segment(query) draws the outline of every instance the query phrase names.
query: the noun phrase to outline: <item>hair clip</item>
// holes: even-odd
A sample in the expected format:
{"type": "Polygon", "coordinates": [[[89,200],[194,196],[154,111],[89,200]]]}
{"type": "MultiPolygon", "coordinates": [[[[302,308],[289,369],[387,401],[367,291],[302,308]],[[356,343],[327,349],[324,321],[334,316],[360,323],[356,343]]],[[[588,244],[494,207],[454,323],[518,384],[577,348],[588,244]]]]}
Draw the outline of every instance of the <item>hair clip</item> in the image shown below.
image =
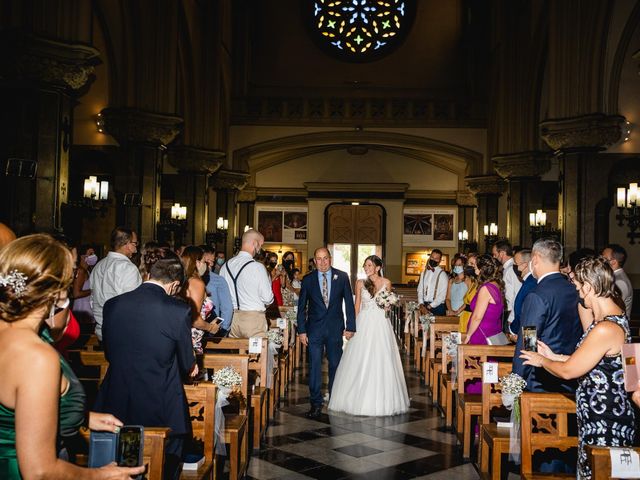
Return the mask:
{"type": "Polygon", "coordinates": [[[23,293],[27,288],[26,283],[28,277],[19,271],[14,269],[6,276],[0,275],[0,285],[5,287],[10,286],[14,291],[16,297],[21,297],[23,293]]]}

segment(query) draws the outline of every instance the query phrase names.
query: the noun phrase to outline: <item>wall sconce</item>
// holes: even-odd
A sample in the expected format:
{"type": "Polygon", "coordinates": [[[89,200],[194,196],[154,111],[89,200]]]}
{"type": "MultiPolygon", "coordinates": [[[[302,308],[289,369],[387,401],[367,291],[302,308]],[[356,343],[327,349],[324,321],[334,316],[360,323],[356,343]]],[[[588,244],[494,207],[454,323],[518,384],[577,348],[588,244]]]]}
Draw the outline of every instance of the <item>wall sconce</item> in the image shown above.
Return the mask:
{"type": "Polygon", "coordinates": [[[99,200],[103,201],[108,199],[109,184],[108,181],[104,181],[98,182],[96,176],[90,176],[84,180],[84,185],[83,194],[84,198],[95,200],[99,200]]]}
{"type": "Polygon", "coordinates": [[[171,218],[174,220],[186,220],[187,216],[187,208],[186,206],[182,206],[178,203],[175,203],[171,208],[171,218]]]}
{"type": "Polygon", "coordinates": [[[624,142],[628,142],[630,140],[630,136],[632,127],[631,123],[628,121],[626,121],[624,127],[623,126],[624,132],[624,142]]]}
{"type": "Polygon", "coordinates": [[[229,223],[228,219],[226,219],[222,217],[218,217],[217,221],[216,226],[218,230],[228,230],[228,223],[229,223]]]}
{"type": "Polygon", "coordinates": [[[246,231],[250,230],[251,227],[249,225],[245,225],[244,230],[244,232],[248,232],[246,231]]]}
{"type": "Polygon", "coordinates": [[[100,133],[105,133],[104,131],[105,123],[101,113],[96,114],[96,121],[95,119],[97,131],[100,133]]]}
{"type": "Polygon", "coordinates": [[[458,238],[460,242],[464,242],[468,241],[469,235],[468,236],[468,232],[465,228],[465,230],[461,231],[458,232],[458,238]]]}
{"type": "Polygon", "coordinates": [[[552,238],[560,241],[560,231],[554,228],[549,224],[547,222],[547,213],[539,208],[535,213],[529,213],[529,223],[531,236],[534,243],[541,238],[552,238]]]}
{"type": "Polygon", "coordinates": [[[637,204],[638,198],[638,183],[630,183],[628,188],[621,187],[617,188],[616,199],[616,205],[619,213],[615,216],[618,221],[618,225],[622,227],[626,221],[629,230],[627,236],[630,240],[630,244],[635,244],[635,239],[640,237],[640,232],[636,232],[640,227],[640,211],[637,204]]]}
{"type": "Polygon", "coordinates": [[[490,236],[497,236],[498,234],[498,228],[497,224],[493,223],[489,224],[491,225],[484,225],[483,230],[485,237],[490,236]]]}

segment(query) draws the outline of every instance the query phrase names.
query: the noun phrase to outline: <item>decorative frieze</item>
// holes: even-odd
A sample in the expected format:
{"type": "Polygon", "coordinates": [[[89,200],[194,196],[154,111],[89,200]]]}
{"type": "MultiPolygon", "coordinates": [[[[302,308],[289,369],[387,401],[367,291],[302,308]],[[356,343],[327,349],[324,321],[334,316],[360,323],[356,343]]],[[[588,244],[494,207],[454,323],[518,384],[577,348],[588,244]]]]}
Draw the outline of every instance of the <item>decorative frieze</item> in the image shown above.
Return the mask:
{"type": "Polygon", "coordinates": [[[596,113],[577,117],[547,120],[540,123],[540,133],[545,142],[555,151],[570,149],[602,149],[617,142],[621,136],[621,125],[626,119],[619,115],[608,115],[596,113]]]}
{"type": "Polygon", "coordinates": [[[168,145],[175,139],[180,132],[183,122],[182,118],[169,115],[148,112],[131,108],[109,108],[102,109],[101,113],[105,126],[105,131],[111,135],[122,145],[128,143],[150,144],[155,146],[168,145]]]}
{"type": "Polygon", "coordinates": [[[481,176],[466,177],[465,180],[468,190],[477,197],[485,195],[494,195],[499,196],[506,191],[506,183],[499,175],[483,175],[481,176]]]}
{"type": "Polygon", "coordinates": [[[210,178],[210,186],[217,190],[242,190],[247,185],[249,178],[249,174],[246,172],[222,169],[210,178]]]}
{"type": "Polygon", "coordinates": [[[171,147],[168,151],[168,160],[171,165],[182,173],[190,173],[206,175],[214,173],[221,168],[224,162],[225,152],[221,151],[204,149],[195,147],[182,145],[182,146],[171,147]]]}
{"type": "Polygon", "coordinates": [[[551,169],[551,162],[547,153],[536,151],[528,151],[504,155],[495,155],[492,159],[496,172],[504,179],[518,178],[539,177],[543,175],[551,169]]]}

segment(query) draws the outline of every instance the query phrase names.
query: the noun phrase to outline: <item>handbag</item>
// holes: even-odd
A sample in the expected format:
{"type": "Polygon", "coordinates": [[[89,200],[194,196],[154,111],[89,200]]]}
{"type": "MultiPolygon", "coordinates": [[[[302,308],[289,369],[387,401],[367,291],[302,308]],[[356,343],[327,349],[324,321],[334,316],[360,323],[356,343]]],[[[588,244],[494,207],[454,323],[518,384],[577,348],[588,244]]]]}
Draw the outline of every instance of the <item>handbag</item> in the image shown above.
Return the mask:
{"type": "Polygon", "coordinates": [[[486,336],[479,326],[479,329],[485,338],[488,345],[497,346],[507,345],[511,343],[503,331],[496,334],[489,337],[486,336]]]}

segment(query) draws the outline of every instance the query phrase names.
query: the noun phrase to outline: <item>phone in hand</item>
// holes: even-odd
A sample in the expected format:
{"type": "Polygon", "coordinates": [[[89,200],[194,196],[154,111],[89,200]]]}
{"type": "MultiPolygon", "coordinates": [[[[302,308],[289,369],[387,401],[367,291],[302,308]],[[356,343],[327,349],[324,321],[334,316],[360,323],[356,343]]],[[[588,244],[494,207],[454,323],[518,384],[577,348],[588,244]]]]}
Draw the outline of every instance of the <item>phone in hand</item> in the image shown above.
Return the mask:
{"type": "Polygon", "coordinates": [[[122,426],[119,433],[119,437],[117,457],[117,465],[125,467],[132,467],[141,466],[143,463],[144,439],[144,429],[142,426],[132,425],[122,426]]]}
{"type": "Polygon", "coordinates": [[[537,331],[535,326],[522,326],[523,350],[528,351],[537,352],[537,331]]]}
{"type": "Polygon", "coordinates": [[[220,324],[225,320],[219,317],[217,317],[212,321],[215,322],[216,324],[220,324]]]}

